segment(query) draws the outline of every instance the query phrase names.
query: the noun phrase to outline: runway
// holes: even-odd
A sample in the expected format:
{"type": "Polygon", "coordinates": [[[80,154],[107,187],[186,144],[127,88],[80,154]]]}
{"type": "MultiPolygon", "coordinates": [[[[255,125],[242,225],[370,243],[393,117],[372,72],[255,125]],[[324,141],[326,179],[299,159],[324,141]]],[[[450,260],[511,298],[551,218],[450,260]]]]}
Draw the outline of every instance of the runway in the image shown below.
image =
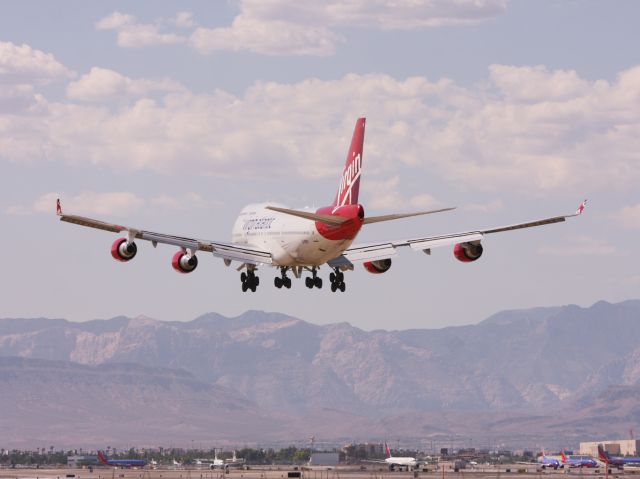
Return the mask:
{"type": "MultiPolygon", "coordinates": [[[[491,478],[509,479],[554,476],[588,477],[592,479],[605,478],[605,469],[575,469],[539,470],[533,465],[506,464],[498,466],[476,466],[456,472],[452,465],[444,464],[444,468],[428,467],[420,471],[389,471],[385,468],[367,466],[365,470],[358,466],[341,466],[329,468],[319,466],[314,468],[290,466],[250,466],[249,470],[232,469],[226,475],[221,471],[212,471],[200,469],[119,469],[95,467],[91,473],[89,469],[70,469],[64,468],[50,469],[42,468],[38,469],[32,468],[0,469],[0,479],[289,479],[293,477],[304,479],[456,479],[491,478]]],[[[615,479],[622,476],[633,476],[635,472],[626,472],[613,469],[609,475],[609,479],[615,479]]]]}

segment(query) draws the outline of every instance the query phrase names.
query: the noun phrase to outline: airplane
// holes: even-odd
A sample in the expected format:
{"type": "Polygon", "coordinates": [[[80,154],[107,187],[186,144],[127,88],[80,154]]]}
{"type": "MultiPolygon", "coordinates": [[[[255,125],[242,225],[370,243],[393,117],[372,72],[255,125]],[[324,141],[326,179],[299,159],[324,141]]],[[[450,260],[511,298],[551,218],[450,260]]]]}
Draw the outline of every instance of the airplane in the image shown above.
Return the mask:
{"type": "Polygon", "coordinates": [[[389,448],[386,442],[385,445],[385,449],[386,457],[383,461],[371,460],[365,462],[385,464],[388,465],[390,471],[394,471],[397,466],[398,469],[407,468],[407,470],[412,469],[419,467],[420,461],[413,457],[400,457],[392,456],[389,448]]]}
{"type": "Polygon", "coordinates": [[[555,469],[562,468],[563,466],[558,459],[549,457],[546,456],[544,450],[543,450],[541,455],[538,459],[538,464],[540,464],[542,469],[545,469],[549,467],[555,469]]]}
{"type": "Polygon", "coordinates": [[[640,457],[611,456],[606,450],[605,452],[603,445],[599,443],[598,448],[598,453],[600,460],[609,466],[609,465],[614,466],[618,468],[622,468],[629,465],[640,465],[640,457]]]}
{"type": "Polygon", "coordinates": [[[267,266],[278,268],[280,274],[274,278],[274,287],[290,289],[292,285],[289,271],[299,280],[306,271],[305,286],[310,289],[323,287],[323,280],[318,275],[318,269],[326,264],[332,270],[329,276],[332,292],[346,290],[344,271],[354,270],[354,263],[362,263],[365,269],[372,274],[382,274],[389,270],[398,249],[404,247],[430,254],[433,247],[453,246],[453,257],[464,263],[476,262],[483,254],[482,241],[485,235],[562,222],[583,212],[586,206],[586,199],[574,213],[504,226],[443,235],[417,237],[363,244],[353,244],[362,227],[370,224],[448,211],[455,208],[442,208],[425,211],[375,216],[366,216],[364,206],[358,202],[363,158],[365,118],[359,118],[356,122],[350,146],[334,200],[330,205],[315,209],[291,209],[275,203],[251,204],[242,209],[233,226],[231,243],[173,235],[120,225],[82,216],[65,214],[58,198],[56,210],[61,221],[125,235],[114,241],[111,247],[111,257],[120,262],[130,262],[137,254],[136,240],[150,241],[155,248],[159,243],[176,246],[180,249],[172,256],[171,265],[177,272],[187,274],[193,272],[198,266],[197,253],[202,251],[222,259],[226,267],[235,261],[240,263],[239,267],[242,291],[255,292],[260,282],[258,267],[267,266]]]}
{"type": "Polygon", "coordinates": [[[594,459],[587,456],[567,457],[563,449],[561,452],[561,458],[563,465],[571,467],[572,468],[581,467],[593,468],[598,467],[598,462],[594,459]]]}
{"type": "Polygon", "coordinates": [[[147,461],[142,459],[108,459],[102,451],[98,451],[98,458],[101,463],[105,465],[125,468],[138,467],[144,467],[147,463],[147,461]]]}
{"type": "Polygon", "coordinates": [[[182,462],[177,461],[176,459],[172,459],[172,463],[174,467],[180,467],[182,466],[182,462]]]}
{"type": "Polygon", "coordinates": [[[224,463],[226,467],[242,467],[245,463],[245,459],[243,458],[237,458],[235,449],[233,452],[232,458],[228,459],[225,460],[224,463]]]}
{"type": "Polygon", "coordinates": [[[212,470],[216,468],[220,468],[221,469],[225,467],[225,461],[217,457],[217,451],[214,450],[214,459],[196,459],[195,461],[196,465],[206,465],[212,470]]]}

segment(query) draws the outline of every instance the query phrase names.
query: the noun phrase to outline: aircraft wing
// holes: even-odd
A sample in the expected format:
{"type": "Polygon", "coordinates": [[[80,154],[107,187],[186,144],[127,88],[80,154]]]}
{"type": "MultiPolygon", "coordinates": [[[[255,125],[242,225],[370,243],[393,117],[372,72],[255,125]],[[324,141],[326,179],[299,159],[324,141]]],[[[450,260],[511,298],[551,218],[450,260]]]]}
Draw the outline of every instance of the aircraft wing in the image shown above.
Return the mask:
{"type": "Polygon", "coordinates": [[[210,252],[215,256],[226,260],[230,260],[253,264],[272,264],[271,254],[267,251],[250,246],[178,236],[155,232],[129,227],[81,216],[63,214],[58,199],[58,215],[61,221],[111,232],[118,233],[123,232],[128,235],[129,240],[138,239],[149,241],[155,246],[159,243],[177,246],[193,252],[200,251],[210,252]]]}
{"type": "Polygon", "coordinates": [[[401,247],[409,247],[413,250],[420,250],[430,254],[432,248],[460,243],[470,243],[479,242],[483,239],[484,235],[563,222],[568,218],[580,215],[586,207],[586,199],[575,213],[546,218],[521,223],[486,229],[450,234],[397,240],[378,243],[373,243],[351,246],[341,255],[328,262],[330,266],[342,269],[353,269],[353,262],[366,262],[391,258],[397,254],[397,249],[401,247]]]}

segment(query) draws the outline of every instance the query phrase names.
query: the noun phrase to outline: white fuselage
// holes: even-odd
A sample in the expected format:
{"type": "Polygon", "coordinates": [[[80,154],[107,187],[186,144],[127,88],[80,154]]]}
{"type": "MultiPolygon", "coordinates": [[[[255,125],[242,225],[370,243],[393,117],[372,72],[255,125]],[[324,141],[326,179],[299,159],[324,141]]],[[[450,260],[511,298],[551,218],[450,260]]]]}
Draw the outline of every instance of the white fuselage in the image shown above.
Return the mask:
{"type": "MultiPolygon", "coordinates": [[[[331,240],[324,237],[318,232],[314,221],[266,209],[267,204],[252,204],[245,207],[238,216],[234,225],[232,233],[232,243],[240,245],[248,245],[267,250],[271,253],[274,266],[318,266],[338,256],[351,245],[354,239],[344,240],[331,240]]],[[[271,203],[272,206],[282,206],[271,203]]]]}
{"type": "Polygon", "coordinates": [[[405,466],[411,466],[413,467],[417,465],[417,460],[412,457],[389,457],[384,460],[390,465],[405,466]]]}

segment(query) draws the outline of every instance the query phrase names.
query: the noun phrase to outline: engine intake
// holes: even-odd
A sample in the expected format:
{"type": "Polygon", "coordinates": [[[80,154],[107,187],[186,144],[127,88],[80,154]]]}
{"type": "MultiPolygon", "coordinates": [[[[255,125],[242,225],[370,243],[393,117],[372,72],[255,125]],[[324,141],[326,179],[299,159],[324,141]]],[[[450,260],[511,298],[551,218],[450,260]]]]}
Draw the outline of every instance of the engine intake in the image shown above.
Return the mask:
{"type": "Polygon", "coordinates": [[[367,271],[373,274],[380,274],[385,272],[389,270],[391,266],[392,262],[390,258],[386,258],[388,259],[379,260],[368,262],[364,262],[363,265],[367,271]]]}
{"type": "Polygon", "coordinates": [[[111,249],[111,253],[112,257],[118,261],[123,262],[129,261],[134,258],[137,252],[137,247],[135,242],[128,243],[127,238],[118,238],[112,245],[111,249]]]}
{"type": "Polygon", "coordinates": [[[190,255],[185,252],[181,250],[175,253],[172,259],[172,267],[177,271],[184,274],[189,273],[195,270],[198,264],[197,256],[193,255],[190,255]]]}
{"type": "Polygon", "coordinates": [[[477,260],[481,257],[483,253],[483,249],[482,245],[478,242],[476,243],[467,242],[463,243],[459,243],[454,246],[454,255],[459,261],[464,262],[472,262],[477,260]]]}

